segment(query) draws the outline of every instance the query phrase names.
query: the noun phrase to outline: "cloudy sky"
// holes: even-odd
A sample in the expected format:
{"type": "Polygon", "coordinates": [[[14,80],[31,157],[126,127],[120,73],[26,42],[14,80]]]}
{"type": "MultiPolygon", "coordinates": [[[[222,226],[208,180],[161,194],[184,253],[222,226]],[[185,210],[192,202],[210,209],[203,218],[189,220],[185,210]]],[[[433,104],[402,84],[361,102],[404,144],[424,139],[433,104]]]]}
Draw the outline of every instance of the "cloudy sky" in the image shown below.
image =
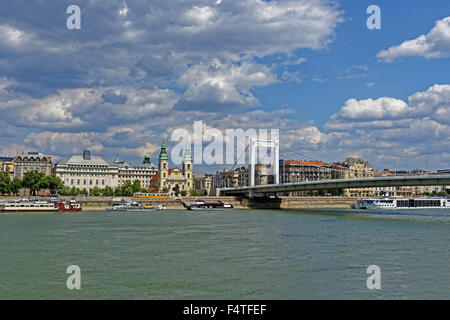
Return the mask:
{"type": "Polygon", "coordinates": [[[25,150],[39,151],[59,157],[81,152],[85,148],[111,159],[117,154],[123,159],[137,161],[148,151],[155,160],[162,138],[167,139],[176,128],[192,128],[194,120],[202,120],[207,126],[223,130],[229,128],[275,128],[280,130],[281,143],[325,161],[342,161],[348,156],[360,156],[370,161],[375,168],[392,168],[394,159],[398,168],[426,168],[427,158],[431,169],[450,168],[450,2],[446,0],[421,1],[417,0],[372,1],[285,0],[273,1],[251,0],[79,0],[61,1],[39,0],[16,0],[3,3],[0,12],[0,155],[7,156],[25,150]],[[381,6],[382,30],[368,30],[366,8],[372,4],[381,6]],[[81,30],[68,30],[66,8],[73,3],[81,7],[81,30]]]}

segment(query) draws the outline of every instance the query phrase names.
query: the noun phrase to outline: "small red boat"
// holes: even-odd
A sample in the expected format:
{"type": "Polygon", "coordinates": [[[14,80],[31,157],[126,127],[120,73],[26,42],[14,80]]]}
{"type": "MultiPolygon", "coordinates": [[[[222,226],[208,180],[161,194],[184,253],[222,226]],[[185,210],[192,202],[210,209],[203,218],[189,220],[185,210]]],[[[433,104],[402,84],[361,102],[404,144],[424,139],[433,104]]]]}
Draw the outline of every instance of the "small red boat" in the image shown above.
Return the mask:
{"type": "Polygon", "coordinates": [[[71,201],[59,202],[55,202],[55,206],[59,207],[59,212],[77,212],[82,211],[81,204],[77,202],[74,200],[69,200],[71,201]]]}

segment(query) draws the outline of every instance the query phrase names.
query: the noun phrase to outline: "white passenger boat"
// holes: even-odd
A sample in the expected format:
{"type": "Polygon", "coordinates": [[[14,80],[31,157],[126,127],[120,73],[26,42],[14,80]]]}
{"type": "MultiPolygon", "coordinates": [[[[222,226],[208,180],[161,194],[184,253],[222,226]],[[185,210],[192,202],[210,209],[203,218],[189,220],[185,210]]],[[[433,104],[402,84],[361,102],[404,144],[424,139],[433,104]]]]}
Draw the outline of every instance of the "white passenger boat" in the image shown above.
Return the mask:
{"type": "Polygon", "coordinates": [[[194,203],[189,203],[182,201],[182,203],[187,210],[198,211],[217,211],[230,210],[234,210],[234,208],[232,204],[223,202],[223,201],[210,202],[206,202],[202,200],[195,200],[194,203]]]}
{"type": "Polygon", "coordinates": [[[55,202],[43,201],[21,200],[18,200],[10,202],[0,202],[0,212],[8,213],[19,212],[57,212],[61,209],[55,202]]]}
{"type": "Polygon", "coordinates": [[[146,212],[151,211],[155,208],[150,204],[141,204],[137,202],[133,201],[122,201],[119,203],[113,203],[113,205],[104,209],[107,211],[112,211],[139,212],[146,212]]]}
{"type": "Polygon", "coordinates": [[[442,209],[446,208],[450,209],[450,199],[442,198],[422,198],[400,199],[383,198],[381,199],[361,199],[356,202],[352,207],[356,209],[442,209]]]}

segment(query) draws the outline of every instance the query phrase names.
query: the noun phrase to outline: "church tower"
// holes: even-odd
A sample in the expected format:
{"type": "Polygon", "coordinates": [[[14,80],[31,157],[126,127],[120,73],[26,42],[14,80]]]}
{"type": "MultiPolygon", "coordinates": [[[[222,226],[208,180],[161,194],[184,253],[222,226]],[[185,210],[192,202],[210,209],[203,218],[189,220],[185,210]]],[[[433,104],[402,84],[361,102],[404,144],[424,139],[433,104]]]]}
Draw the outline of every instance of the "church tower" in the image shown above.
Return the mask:
{"type": "Polygon", "coordinates": [[[191,152],[190,146],[186,146],[185,151],[185,152],[182,163],[182,168],[184,175],[185,180],[186,178],[186,189],[191,191],[192,193],[193,187],[193,166],[191,152]]]}
{"type": "Polygon", "coordinates": [[[162,192],[162,190],[166,185],[166,181],[168,177],[168,155],[167,157],[166,147],[163,140],[163,142],[161,148],[158,163],[159,164],[158,173],[159,191],[162,192]]]}

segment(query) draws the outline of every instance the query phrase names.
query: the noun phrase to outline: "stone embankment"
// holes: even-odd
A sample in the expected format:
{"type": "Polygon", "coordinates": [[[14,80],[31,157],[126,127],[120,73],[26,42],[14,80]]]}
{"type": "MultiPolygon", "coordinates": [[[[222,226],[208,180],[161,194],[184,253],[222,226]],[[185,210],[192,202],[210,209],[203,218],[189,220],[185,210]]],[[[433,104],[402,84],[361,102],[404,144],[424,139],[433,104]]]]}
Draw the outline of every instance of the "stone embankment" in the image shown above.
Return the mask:
{"type": "MultiPolygon", "coordinates": [[[[349,209],[351,204],[355,202],[356,198],[334,197],[291,197],[269,198],[250,198],[227,197],[184,197],[183,200],[187,202],[192,202],[197,199],[209,201],[221,201],[231,203],[237,209],[319,209],[338,208],[349,209]]],[[[105,207],[112,205],[112,198],[120,198],[126,200],[133,200],[144,203],[151,203],[155,206],[162,204],[168,209],[185,209],[180,200],[171,198],[153,199],[134,199],[130,197],[92,197],[78,196],[76,197],[60,197],[61,200],[69,200],[74,199],[82,203],[82,207],[86,210],[104,210],[105,207]]],[[[3,197],[3,199],[11,200],[16,199],[21,199],[24,197],[3,197]]],[[[35,199],[40,199],[35,197],[35,199]]]]}

